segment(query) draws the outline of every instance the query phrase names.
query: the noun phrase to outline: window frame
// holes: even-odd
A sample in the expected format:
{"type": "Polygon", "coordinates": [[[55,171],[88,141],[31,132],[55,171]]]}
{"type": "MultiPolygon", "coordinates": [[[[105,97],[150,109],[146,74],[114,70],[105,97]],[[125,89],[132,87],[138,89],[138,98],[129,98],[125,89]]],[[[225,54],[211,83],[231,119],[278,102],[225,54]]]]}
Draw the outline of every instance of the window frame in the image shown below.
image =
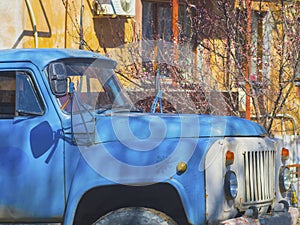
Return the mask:
{"type": "MultiPolygon", "coordinates": [[[[172,9],[170,1],[143,0],[141,4],[149,3],[149,11],[145,16],[144,7],[143,6],[142,21],[142,33],[143,39],[152,40],[161,39],[169,42],[173,42],[172,19],[172,9]],[[170,8],[170,18],[164,18],[163,23],[159,14],[161,9],[163,11],[170,8]],[[152,17],[150,19],[145,17],[150,16],[152,17]],[[169,26],[161,26],[161,24],[167,25],[169,26]],[[146,24],[151,23],[148,25],[146,24]]],[[[186,16],[181,14],[184,10],[185,6],[185,2],[179,1],[178,16],[178,25],[177,23],[178,28],[181,32],[178,33],[178,40],[189,43],[191,40],[193,35],[192,28],[191,24],[186,23],[186,16]]]]}
{"type": "Polygon", "coordinates": [[[25,69],[11,69],[7,70],[1,70],[0,73],[0,77],[4,75],[1,75],[7,73],[12,73],[14,74],[9,75],[14,77],[14,100],[14,113],[10,113],[5,114],[0,112],[0,119],[11,119],[17,117],[26,117],[41,116],[45,114],[46,108],[39,89],[37,84],[33,77],[31,72],[25,69]],[[19,101],[20,91],[18,88],[18,80],[18,76],[26,76],[25,78],[27,83],[31,89],[31,91],[34,97],[36,104],[38,104],[40,111],[41,112],[36,112],[28,110],[28,111],[24,110],[23,113],[19,108],[19,104],[18,106],[19,101]]]}

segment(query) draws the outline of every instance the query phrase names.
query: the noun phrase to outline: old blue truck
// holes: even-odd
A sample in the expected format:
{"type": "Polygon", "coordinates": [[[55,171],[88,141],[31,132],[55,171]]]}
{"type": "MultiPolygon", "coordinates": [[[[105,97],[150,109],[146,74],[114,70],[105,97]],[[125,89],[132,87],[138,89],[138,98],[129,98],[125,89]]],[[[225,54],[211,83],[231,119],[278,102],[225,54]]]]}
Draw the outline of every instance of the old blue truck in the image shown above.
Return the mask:
{"type": "Polygon", "coordinates": [[[235,224],[239,219],[250,220],[256,224],[273,224],[274,218],[282,224],[293,224],[298,211],[290,208],[283,196],[290,186],[290,173],[285,164],[289,153],[287,149],[282,148],[279,141],[271,138],[261,126],[253,122],[235,117],[185,114],[144,113],[135,107],[119,83],[114,72],[116,62],[99,54],[83,50],[59,49],[12,49],[0,51],[0,222],[6,224],[109,224],[141,224],[181,225],[190,224],[198,225],[207,224],[235,224]]]}

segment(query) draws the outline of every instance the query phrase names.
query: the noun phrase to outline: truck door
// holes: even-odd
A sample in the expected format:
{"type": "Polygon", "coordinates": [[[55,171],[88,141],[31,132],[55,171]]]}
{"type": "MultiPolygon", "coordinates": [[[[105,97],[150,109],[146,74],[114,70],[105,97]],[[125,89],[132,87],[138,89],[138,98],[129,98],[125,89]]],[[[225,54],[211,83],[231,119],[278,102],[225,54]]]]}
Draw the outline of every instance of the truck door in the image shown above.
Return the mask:
{"type": "Polygon", "coordinates": [[[62,216],[64,208],[64,188],[63,151],[63,143],[60,120],[53,107],[43,87],[42,77],[38,76],[34,76],[34,70],[28,69],[1,69],[4,65],[0,64],[0,221],[28,222],[59,221],[62,216]]]}

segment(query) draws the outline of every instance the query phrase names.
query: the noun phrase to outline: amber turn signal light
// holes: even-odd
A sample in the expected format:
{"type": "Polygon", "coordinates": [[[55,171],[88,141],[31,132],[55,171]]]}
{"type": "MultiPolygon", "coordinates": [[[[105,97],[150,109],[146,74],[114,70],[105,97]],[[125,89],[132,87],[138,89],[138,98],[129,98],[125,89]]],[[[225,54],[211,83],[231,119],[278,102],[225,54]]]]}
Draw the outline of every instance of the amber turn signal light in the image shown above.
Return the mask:
{"type": "Polygon", "coordinates": [[[226,152],[226,166],[232,165],[234,161],[234,152],[233,152],[229,150],[226,152]]]}
{"type": "Polygon", "coordinates": [[[281,153],[282,161],[284,161],[288,160],[289,156],[289,150],[286,148],[282,148],[282,149],[281,153]]]}

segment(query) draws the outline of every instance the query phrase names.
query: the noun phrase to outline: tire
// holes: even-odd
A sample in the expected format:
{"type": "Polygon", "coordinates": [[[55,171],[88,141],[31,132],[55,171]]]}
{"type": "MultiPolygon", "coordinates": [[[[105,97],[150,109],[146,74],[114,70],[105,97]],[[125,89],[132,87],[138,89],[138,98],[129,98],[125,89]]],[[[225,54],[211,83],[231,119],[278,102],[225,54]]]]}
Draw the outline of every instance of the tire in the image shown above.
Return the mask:
{"type": "Polygon", "coordinates": [[[161,212],[152,209],[140,207],[132,207],[128,208],[123,208],[110,212],[107,214],[98,219],[93,225],[178,225],[175,221],[165,214],[161,212]]]}

